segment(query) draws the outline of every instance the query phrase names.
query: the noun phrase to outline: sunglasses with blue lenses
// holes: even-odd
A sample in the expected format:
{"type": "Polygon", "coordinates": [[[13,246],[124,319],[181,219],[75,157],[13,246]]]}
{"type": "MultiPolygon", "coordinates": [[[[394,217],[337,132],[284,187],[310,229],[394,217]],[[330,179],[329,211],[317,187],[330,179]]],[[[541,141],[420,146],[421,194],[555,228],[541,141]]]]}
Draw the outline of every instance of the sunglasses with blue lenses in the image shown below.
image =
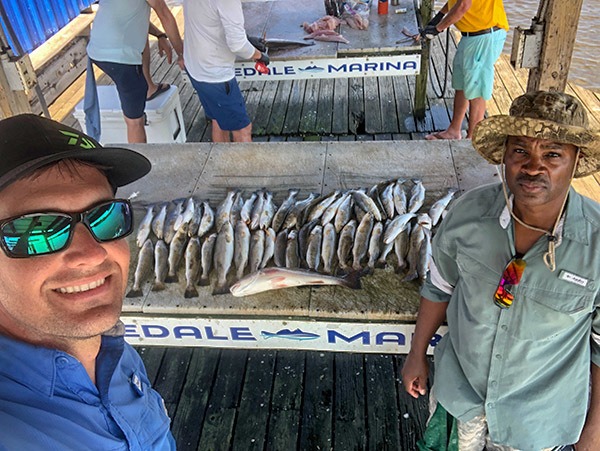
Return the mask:
{"type": "Polygon", "coordinates": [[[97,204],[84,212],[76,213],[52,212],[36,212],[0,220],[0,246],[7,256],[13,258],[23,258],[51,254],[67,248],[72,239],[76,223],[83,223],[97,242],[102,243],[108,242],[122,238],[130,234],[133,228],[133,217],[131,205],[128,200],[115,199],[97,204]]]}

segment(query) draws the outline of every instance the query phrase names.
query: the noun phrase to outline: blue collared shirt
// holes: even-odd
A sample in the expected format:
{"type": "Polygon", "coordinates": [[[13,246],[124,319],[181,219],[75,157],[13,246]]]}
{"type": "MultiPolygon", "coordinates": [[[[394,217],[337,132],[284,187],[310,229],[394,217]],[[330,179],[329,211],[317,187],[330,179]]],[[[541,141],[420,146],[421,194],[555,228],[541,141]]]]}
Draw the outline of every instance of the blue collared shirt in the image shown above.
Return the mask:
{"type": "Polygon", "coordinates": [[[96,386],[92,381],[79,361],[65,352],[30,345],[0,335],[0,450],[24,450],[85,449],[106,451],[111,450],[175,450],[175,443],[169,429],[170,421],[160,395],[151,388],[142,360],[134,349],[124,341],[123,336],[103,336],[101,347],[96,364],[96,386]]]}
{"type": "Polygon", "coordinates": [[[435,348],[435,396],[445,409],[461,421],[467,421],[477,415],[485,415],[493,442],[527,450],[532,450],[577,442],[584,423],[589,393],[590,364],[600,365],[600,206],[571,189],[559,241],[556,248],[556,270],[551,272],[541,259],[548,246],[546,237],[540,238],[523,257],[527,263],[520,283],[514,287],[514,301],[510,309],[501,309],[494,304],[493,296],[505,266],[515,253],[513,229],[500,184],[477,188],[458,199],[442,223],[433,241],[433,256],[435,266],[422,290],[422,295],[432,301],[448,302],[447,314],[448,332],[435,348]]]}

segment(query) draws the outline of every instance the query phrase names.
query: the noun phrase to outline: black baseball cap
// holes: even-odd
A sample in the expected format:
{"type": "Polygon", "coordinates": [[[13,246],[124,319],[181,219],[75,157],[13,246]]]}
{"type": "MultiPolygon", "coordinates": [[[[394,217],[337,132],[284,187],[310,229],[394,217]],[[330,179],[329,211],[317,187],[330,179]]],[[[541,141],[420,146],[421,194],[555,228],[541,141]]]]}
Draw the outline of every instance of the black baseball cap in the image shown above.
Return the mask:
{"type": "Polygon", "coordinates": [[[126,185],[146,175],[151,170],[151,163],[145,156],[129,149],[113,147],[104,147],[95,140],[80,131],[57,122],[34,114],[21,114],[0,121],[0,190],[37,169],[51,163],[66,159],[77,159],[102,165],[109,182],[115,188],[126,185]]]}

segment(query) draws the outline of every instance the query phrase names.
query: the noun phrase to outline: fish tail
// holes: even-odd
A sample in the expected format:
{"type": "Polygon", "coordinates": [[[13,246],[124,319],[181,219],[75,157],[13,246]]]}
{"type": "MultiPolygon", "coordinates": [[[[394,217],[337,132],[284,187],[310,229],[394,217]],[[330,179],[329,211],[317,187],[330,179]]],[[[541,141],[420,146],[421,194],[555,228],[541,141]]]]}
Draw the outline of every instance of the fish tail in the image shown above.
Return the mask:
{"type": "Polygon", "coordinates": [[[377,260],[375,263],[374,267],[379,269],[383,269],[387,267],[387,263],[386,260],[377,260]]]}
{"type": "Polygon", "coordinates": [[[195,287],[193,285],[191,286],[187,286],[184,293],[184,298],[188,299],[191,298],[197,297],[200,295],[199,294],[195,287]]]}
{"type": "Polygon", "coordinates": [[[179,281],[178,276],[177,274],[172,275],[168,274],[165,280],[166,283],[175,283],[179,281]]]}
{"type": "Polygon", "coordinates": [[[133,298],[142,297],[143,295],[143,293],[141,289],[132,289],[126,294],[126,298],[133,298]]]}
{"type": "Polygon", "coordinates": [[[210,285],[210,281],[208,277],[201,277],[199,280],[198,285],[201,286],[208,286],[210,285]]]}
{"type": "Polygon", "coordinates": [[[343,282],[346,287],[353,289],[360,289],[361,287],[361,283],[360,279],[363,273],[363,271],[351,271],[346,274],[346,275],[342,277],[343,282]]]}
{"type": "Polygon", "coordinates": [[[151,291],[155,292],[162,291],[166,288],[165,283],[161,282],[155,282],[152,286],[151,291]]]}
{"type": "Polygon", "coordinates": [[[418,278],[418,274],[416,270],[412,270],[407,274],[406,275],[402,280],[404,282],[410,281],[414,280],[418,278]]]}
{"type": "Polygon", "coordinates": [[[217,295],[230,294],[230,287],[226,284],[222,286],[216,286],[212,293],[213,295],[217,295]]]}

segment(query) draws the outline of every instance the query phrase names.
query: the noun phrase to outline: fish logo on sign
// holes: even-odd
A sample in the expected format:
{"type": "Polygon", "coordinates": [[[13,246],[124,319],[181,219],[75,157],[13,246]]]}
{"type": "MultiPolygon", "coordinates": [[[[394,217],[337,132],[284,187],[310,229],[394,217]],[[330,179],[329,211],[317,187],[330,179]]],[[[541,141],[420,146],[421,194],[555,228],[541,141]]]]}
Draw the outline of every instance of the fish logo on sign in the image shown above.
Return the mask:
{"type": "Polygon", "coordinates": [[[273,333],[266,331],[261,331],[262,337],[266,339],[275,338],[281,338],[285,339],[303,341],[308,340],[312,340],[316,339],[320,337],[320,335],[308,332],[305,332],[298,329],[291,331],[288,329],[283,329],[275,333],[273,333]]]}
{"type": "Polygon", "coordinates": [[[314,65],[310,66],[308,66],[304,68],[300,68],[298,69],[302,72],[321,72],[325,70],[324,68],[314,65]]]}

